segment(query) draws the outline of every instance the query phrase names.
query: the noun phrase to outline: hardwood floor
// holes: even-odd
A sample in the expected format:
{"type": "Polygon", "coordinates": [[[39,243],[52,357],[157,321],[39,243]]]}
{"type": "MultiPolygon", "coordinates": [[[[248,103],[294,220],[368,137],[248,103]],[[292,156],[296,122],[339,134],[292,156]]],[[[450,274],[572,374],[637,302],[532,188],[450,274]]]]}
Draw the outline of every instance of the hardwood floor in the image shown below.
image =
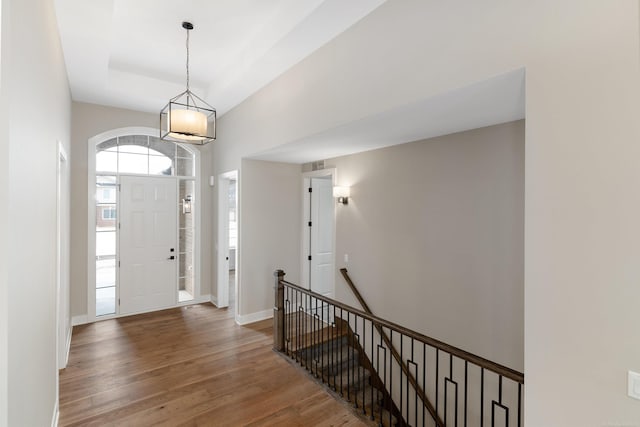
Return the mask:
{"type": "Polygon", "coordinates": [[[369,426],[344,403],[337,400],[305,373],[272,351],[272,324],[270,320],[243,327],[236,325],[230,310],[216,308],[210,304],[202,304],[74,327],[69,363],[60,373],[60,426],[369,426]]]}

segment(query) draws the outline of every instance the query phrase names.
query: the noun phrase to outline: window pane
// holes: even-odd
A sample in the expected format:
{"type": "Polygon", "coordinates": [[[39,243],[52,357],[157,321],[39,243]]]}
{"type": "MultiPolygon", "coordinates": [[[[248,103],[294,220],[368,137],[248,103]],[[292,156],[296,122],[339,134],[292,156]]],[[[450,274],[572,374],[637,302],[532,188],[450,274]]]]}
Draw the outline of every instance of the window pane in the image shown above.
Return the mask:
{"type": "Polygon", "coordinates": [[[96,260],[96,289],[115,286],[116,276],[116,262],[115,257],[111,257],[106,259],[100,259],[96,260]]]}
{"type": "Polygon", "coordinates": [[[96,154],[96,172],[118,172],[117,153],[110,150],[108,151],[101,151],[96,154]]]}
{"type": "Polygon", "coordinates": [[[179,253],[179,277],[188,277],[193,275],[193,252],[189,252],[185,253],[179,253]]]}
{"type": "Polygon", "coordinates": [[[103,175],[97,175],[96,178],[96,184],[100,186],[116,186],[116,178],[115,176],[103,175]]]}
{"type": "Polygon", "coordinates": [[[151,137],[150,140],[150,154],[155,155],[163,155],[173,160],[176,156],[176,144],[167,141],[163,141],[157,138],[151,137]]]}
{"type": "Polygon", "coordinates": [[[144,155],[127,153],[118,153],[119,163],[119,172],[123,173],[148,174],[148,156],[144,155]]]}
{"type": "Polygon", "coordinates": [[[177,158],[177,176],[194,176],[194,161],[190,158],[177,158]]]}
{"type": "Polygon", "coordinates": [[[97,203],[116,203],[117,187],[113,184],[109,184],[105,185],[101,184],[96,184],[96,199],[97,203]]]}
{"type": "Polygon", "coordinates": [[[115,314],[115,295],[116,297],[115,287],[108,287],[106,288],[96,289],[96,316],[99,316],[111,314],[115,314]]]}
{"type": "Polygon", "coordinates": [[[193,158],[193,154],[191,153],[186,149],[176,144],[177,153],[177,157],[188,158],[193,158]]]}
{"type": "Polygon", "coordinates": [[[165,156],[155,156],[151,155],[153,156],[149,156],[149,174],[154,175],[172,175],[173,163],[171,159],[165,156]]]}
{"type": "Polygon", "coordinates": [[[146,147],[135,145],[120,145],[118,148],[118,152],[123,153],[127,153],[138,154],[147,155],[148,153],[148,148],[146,147]]]}
{"type": "Polygon", "coordinates": [[[119,152],[127,152],[132,153],[147,154],[147,148],[149,144],[149,137],[142,135],[129,135],[125,136],[118,137],[119,152]]]}
{"type": "Polygon", "coordinates": [[[117,209],[115,204],[98,204],[96,207],[96,231],[102,232],[103,231],[116,231],[117,209]]]}
{"type": "Polygon", "coordinates": [[[116,231],[107,231],[103,232],[96,232],[96,257],[115,256],[116,252],[116,231]]]}
{"type": "Polygon", "coordinates": [[[179,220],[180,228],[192,228],[194,225],[194,217],[195,207],[194,192],[195,184],[193,180],[180,180],[179,185],[179,220]],[[183,200],[187,198],[187,196],[191,196],[191,213],[185,213],[183,209],[183,200]]]}
{"type": "Polygon", "coordinates": [[[117,144],[117,140],[118,139],[115,138],[108,140],[101,143],[96,146],[96,150],[97,152],[106,150],[111,149],[113,150],[111,151],[116,151],[117,144]]]}
{"type": "Polygon", "coordinates": [[[194,236],[193,229],[189,228],[190,229],[179,229],[179,252],[188,252],[193,250],[194,244],[194,236]]]}

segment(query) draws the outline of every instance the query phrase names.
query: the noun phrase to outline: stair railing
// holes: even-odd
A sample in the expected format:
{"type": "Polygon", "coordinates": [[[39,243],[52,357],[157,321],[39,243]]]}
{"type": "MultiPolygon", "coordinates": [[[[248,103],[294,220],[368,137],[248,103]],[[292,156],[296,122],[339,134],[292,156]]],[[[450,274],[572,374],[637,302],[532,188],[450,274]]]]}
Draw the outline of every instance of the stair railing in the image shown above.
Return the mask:
{"type": "Polygon", "coordinates": [[[285,354],[307,369],[310,373],[351,402],[365,415],[378,421],[379,425],[444,426],[522,426],[523,412],[524,375],[512,369],[340,302],[316,293],[284,280],[285,273],[278,269],[275,273],[274,337],[274,350],[285,354]],[[398,360],[392,353],[391,347],[397,348],[398,360]],[[366,367],[356,363],[366,358],[366,367]],[[367,366],[376,372],[367,372],[367,366]]]}
{"type": "MultiPolygon", "coordinates": [[[[401,358],[399,353],[387,335],[379,325],[374,325],[380,337],[389,348],[393,357],[401,368],[403,373],[406,377],[413,390],[418,396],[435,422],[436,427],[445,426],[444,422],[437,413],[436,410],[413,375],[410,371],[408,366],[401,358]]],[[[366,313],[373,315],[372,312],[350,277],[346,268],[341,268],[340,271],[348,286],[366,313]]]]}

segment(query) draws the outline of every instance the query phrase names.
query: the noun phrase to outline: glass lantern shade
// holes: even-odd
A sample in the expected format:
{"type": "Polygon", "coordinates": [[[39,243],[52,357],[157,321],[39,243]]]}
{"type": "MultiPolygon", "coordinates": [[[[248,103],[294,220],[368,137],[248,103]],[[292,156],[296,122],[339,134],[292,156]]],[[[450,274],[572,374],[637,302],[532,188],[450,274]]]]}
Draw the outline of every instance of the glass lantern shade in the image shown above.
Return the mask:
{"type": "Polygon", "coordinates": [[[181,143],[186,143],[199,145],[203,145],[216,139],[216,110],[198,97],[189,91],[172,99],[160,113],[160,139],[181,143]]]}

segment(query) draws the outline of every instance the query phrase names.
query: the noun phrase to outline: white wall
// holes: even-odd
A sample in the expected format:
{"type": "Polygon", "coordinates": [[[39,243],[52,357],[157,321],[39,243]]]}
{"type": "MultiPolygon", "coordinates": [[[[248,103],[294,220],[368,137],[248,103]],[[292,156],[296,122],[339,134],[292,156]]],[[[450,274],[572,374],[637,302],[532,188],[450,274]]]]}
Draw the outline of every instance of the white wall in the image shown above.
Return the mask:
{"type": "Polygon", "coordinates": [[[57,139],[69,149],[70,107],[70,94],[58,36],[56,21],[52,2],[48,0],[4,0],[3,4],[2,49],[2,111],[10,110],[9,118],[3,124],[3,161],[7,162],[8,168],[3,167],[2,193],[6,213],[1,217],[4,231],[2,242],[7,271],[6,280],[6,305],[2,312],[8,330],[7,351],[6,380],[7,394],[2,394],[0,423],[12,426],[50,426],[57,404],[56,325],[56,173],[58,154],[57,139]]]}
{"type": "Polygon", "coordinates": [[[376,315],[521,371],[524,365],[524,120],[327,160],[324,164],[337,169],[338,184],[351,186],[351,198],[347,206],[337,205],[336,253],[336,299],[360,307],[337,268],[345,267],[369,306],[376,315]],[[349,263],[344,263],[344,254],[349,254],[349,263]]]}
{"type": "MultiPolygon", "coordinates": [[[[8,274],[9,264],[8,260],[9,246],[8,234],[10,229],[7,209],[0,209],[0,427],[8,427],[8,326],[9,316],[8,274]]],[[[9,10],[9,2],[3,1],[0,5],[0,141],[9,141],[9,94],[7,89],[10,83],[8,70],[10,62],[8,57],[10,36],[8,29],[10,21],[9,10]]],[[[0,143],[0,200],[9,201],[9,143],[0,143]]]]}
{"type": "Polygon", "coordinates": [[[240,213],[239,246],[239,263],[237,271],[239,279],[239,293],[238,298],[240,319],[263,313],[270,315],[274,304],[274,278],[273,274],[276,269],[284,269],[287,273],[286,279],[298,283],[300,267],[300,232],[302,200],[302,188],[301,167],[297,165],[243,159],[240,171],[239,186],[240,213]]]}
{"type": "MultiPolygon", "coordinates": [[[[632,0],[605,2],[598,0],[535,1],[391,0],[221,118],[214,153],[214,169],[217,173],[237,168],[242,157],[362,118],[498,75],[506,71],[526,66],[525,251],[525,327],[526,421],[528,426],[574,426],[636,423],[640,416],[640,402],[626,397],[626,369],[640,370],[640,342],[633,317],[640,294],[640,246],[636,245],[640,202],[635,196],[640,176],[637,160],[640,153],[639,42],[638,1],[632,0]]],[[[256,263],[255,269],[267,269],[261,258],[242,260],[256,263]]]]}
{"type": "MultiPolygon", "coordinates": [[[[88,139],[109,130],[132,126],[157,128],[159,124],[159,115],[85,103],[72,102],[72,156],[74,160],[72,170],[71,202],[72,210],[71,292],[72,302],[71,308],[73,316],[87,316],[87,246],[88,164],[88,139]]],[[[208,183],[212,164],[210,144],[201,147],[195,146],[201,154],[202,211],[201,232],[201,295],[209,295],[213,276],[211,267],[212,261],[212,204],[213,192],[208,183]]]]}

